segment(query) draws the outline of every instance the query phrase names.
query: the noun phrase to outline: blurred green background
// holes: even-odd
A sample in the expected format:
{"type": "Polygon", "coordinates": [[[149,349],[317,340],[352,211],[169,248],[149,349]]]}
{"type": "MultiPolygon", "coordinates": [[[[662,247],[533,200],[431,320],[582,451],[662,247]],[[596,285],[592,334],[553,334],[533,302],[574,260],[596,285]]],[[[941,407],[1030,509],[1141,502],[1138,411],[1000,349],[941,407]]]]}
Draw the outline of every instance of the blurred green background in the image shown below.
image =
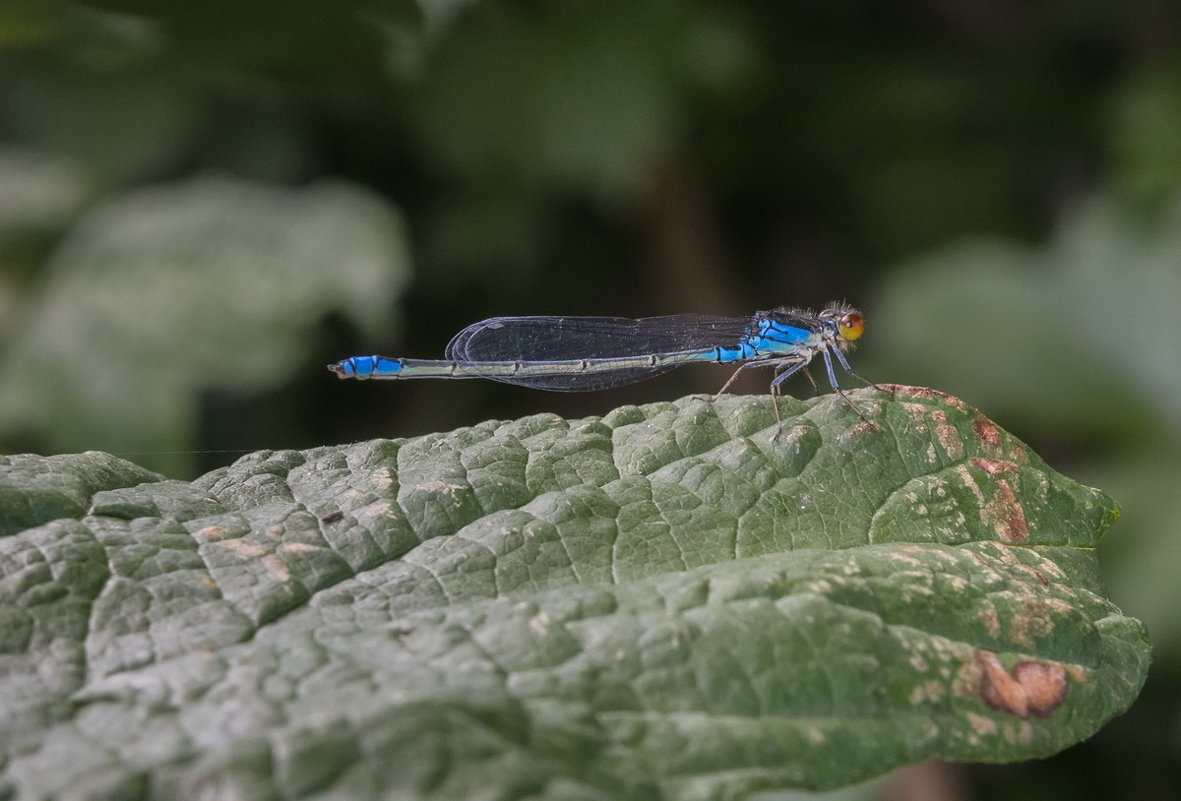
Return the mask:
{"type": "MultiPolygon", "coordinates": [[[[646,384],[593,395],[550,394],[483,382],[337,383],[323,365],[357,352],[435,357],[462,326],[490,315],[732,313],[848,298],[870,321],[854,366],[877,381],[930,385],[962,397],[1029,442],[1058,469],[1117,496],[1125,513],[1101,549],[1112,598],[1151,627],[1157,659],[1140,703],[1090,741],[1048,761],[1008,766],[942,766],[857,789],[856,797],[903,797],[916,785],[940,798],[1181,798],[1181,496],[1181,204],[1181,7],[1174,2],[783,2],[398,0],[205,2],[8,0],[0,6],[0,448],[44,452],[106,449],[180,479],[229,462],[241,451],[410,435],[545,410],[573,416],[720,387],[726,371],[686,369],[646,384]]],[[[766,376],[750,375],[738,391],[765,391],[766,376]]]]}

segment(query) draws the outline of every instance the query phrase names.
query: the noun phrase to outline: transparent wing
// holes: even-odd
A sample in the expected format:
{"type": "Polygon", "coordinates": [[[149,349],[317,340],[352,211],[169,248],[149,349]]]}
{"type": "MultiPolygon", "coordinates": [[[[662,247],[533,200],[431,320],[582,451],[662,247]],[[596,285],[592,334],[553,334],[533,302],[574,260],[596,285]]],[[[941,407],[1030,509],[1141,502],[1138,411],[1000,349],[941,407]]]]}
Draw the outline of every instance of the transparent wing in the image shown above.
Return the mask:
{"type": "Polygon", "coordinates": [[[572,317],[544,316],[491,318],[472,325],[459,332],[446,347],[447,358],[459,364],[511,361],[533,364],[586,359],[621,359],[619,369],[589,373],[562,373],[553,375],[509,376],[483,376],[500,382],[555,391],[590,391],[631,383],[655,376],[679,365],[636,365],[634,360],[648,355],[690,351],[708,351],[715,347],[736,345],[752,326],[752,318],[705,315],[673,315],[653,318],[572,317]]]}

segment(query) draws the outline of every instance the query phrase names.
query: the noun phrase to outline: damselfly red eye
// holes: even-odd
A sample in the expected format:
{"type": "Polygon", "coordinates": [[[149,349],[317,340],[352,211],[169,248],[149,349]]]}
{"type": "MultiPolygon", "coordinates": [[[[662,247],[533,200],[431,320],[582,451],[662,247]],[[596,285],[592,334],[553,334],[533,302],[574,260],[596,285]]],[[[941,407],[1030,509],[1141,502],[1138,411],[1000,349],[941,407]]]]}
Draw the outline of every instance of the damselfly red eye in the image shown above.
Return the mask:
{"type": "Polygon", "coordinates": [[[839,328],[842,336],[845,340],[854,341],[861,337],[864,332],[864,321],[861,314],[855,312],[851,312],[842,316],[839,321],[839,328]]]}

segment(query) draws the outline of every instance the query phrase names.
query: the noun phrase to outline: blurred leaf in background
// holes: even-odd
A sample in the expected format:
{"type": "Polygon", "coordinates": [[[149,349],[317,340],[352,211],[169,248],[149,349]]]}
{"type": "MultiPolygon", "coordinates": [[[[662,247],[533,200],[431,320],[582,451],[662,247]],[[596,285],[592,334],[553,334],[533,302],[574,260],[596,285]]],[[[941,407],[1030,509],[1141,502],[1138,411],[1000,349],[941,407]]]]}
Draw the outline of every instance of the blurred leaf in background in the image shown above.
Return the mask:
{"type": "MultiPolygon", "coordinates": [[[[38,297],[22,308],[0,371],[0,423],[6,436],[32,437],[58,452],[86,446],[128,452],[193,448],[198,409],[194,402],[203,388],[227,387],[243,391],[274,386],[309,366],[305,354],[316,322],[330,310],[343,309],[360,330],[376,338],[393,320],[391,301],[410,274],[410,259],[400,218],[384,200],[356,186],[326,182],[291,191],[227,178],[202,178],[184,184],[133,191],[102,204],[85,214],[54,253],[38,297]]],[[[187,453],[137,457],[172,474],[186,466],[187,453]]]]}
{"type": "Polygon", "coordinates": [[[69,223],[89,193],[89,187],[77,162],[50,152],[8,147],[0,149],[0,240],[11,246],[12,242],[32,232],[58,230],[69,223]]]}
{"type": "MultiPolygon", "coordinates": [[[[470,282],[494,281],[491,291],[504,297],[550,274],[545,250],[564,246],[552,238],[568,203],[588,202],[610,217],[634,216],[651,190],[654,167],[679,147],[691,122],[694,97],[708,99],[739,91],[754,69],[752,44],[729,15],[707,5],[648,0],[635,3],[591,3],[564,13],[545,13],[511,5],[482,4],[474,19],[438,44],[417,96],[419,112],[412,123],[446,191],[426,228],[426,254],[470,282]]],[[[593,290],[593,270],[569,270],[567,278],[593,290]]]]}
{"type": "Polygon", "coordinates": [[[1181,63],[1175,49],[1164,57],[1148,60],[1131,73],[1111,99],[1112,111],[1109,117],[1114,188],[1119,191],[1119,199],[1140,212],[1158,210],[1172,202],[1181,182],[1181,63]]]}

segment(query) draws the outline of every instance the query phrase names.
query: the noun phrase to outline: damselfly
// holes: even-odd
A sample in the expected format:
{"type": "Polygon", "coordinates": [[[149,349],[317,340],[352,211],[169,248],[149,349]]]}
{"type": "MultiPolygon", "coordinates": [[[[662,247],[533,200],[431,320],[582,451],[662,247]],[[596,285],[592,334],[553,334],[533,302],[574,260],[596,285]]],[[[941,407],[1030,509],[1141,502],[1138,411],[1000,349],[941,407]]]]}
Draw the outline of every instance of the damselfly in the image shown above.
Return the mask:
{"type": "Polygon", "coordinates": [[[865,332],[862,313],[840,302],[818,313],[800,309],[783,308],[737,317],[687,314],[637,319],[597,317],[528,316],[491,318],[466,327],[449,342],[443,360],[423,360],[375,355],[350,357],[327,367],[341,378],[390,380],[428,378],[464,379],[482,378],[533,388],[565,392],[598,390],[640,381],[689,363],[739,364],[720,392],[724,392],[744,368],[774,367],[771,392],[777,394],[782,383],[821,355],[831,387],[843,397],[834,369],[834,359],[844,371],[859,378],[844,355],[865,332]]]}

